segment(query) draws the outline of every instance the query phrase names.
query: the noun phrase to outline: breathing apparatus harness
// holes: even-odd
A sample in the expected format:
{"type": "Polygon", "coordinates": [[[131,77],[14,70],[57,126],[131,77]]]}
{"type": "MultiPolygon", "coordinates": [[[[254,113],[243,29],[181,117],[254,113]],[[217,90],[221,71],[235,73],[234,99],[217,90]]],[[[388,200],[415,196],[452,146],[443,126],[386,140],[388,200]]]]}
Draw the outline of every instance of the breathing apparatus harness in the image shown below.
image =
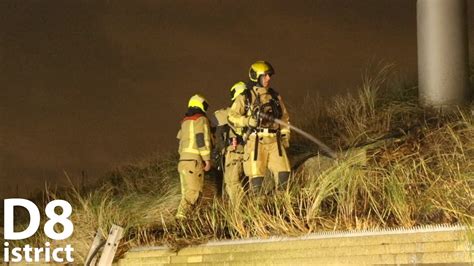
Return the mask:
{"type": "Polygon", "coordinates": [[[246,131],[246,135],[245,138],[248,138],[250,134],[255,133],[256,137],[255,145],[254,150],[254,156],[253,160],[256,161],[258,157],[258,150],[259,140],[258,133],[260,132],[275,133],[277,138],[277,143],[279,156],[282,156],[280,124],[278,129],[271,129],[270,126],[274,124],[274,119],[280,119],[283,113],[278,93],[273,89],[269,88],[267,93],[271,95],[271,99],[266,103],[261,103],[260,95],[248,86],[244,93],[246,101],[245,102],[245,113],[250,112],[251,117],[257,121],[256,125],[249,126],[246,131]],[[252,98],[255,97],[255,100],[252,105],[252,98]]]}

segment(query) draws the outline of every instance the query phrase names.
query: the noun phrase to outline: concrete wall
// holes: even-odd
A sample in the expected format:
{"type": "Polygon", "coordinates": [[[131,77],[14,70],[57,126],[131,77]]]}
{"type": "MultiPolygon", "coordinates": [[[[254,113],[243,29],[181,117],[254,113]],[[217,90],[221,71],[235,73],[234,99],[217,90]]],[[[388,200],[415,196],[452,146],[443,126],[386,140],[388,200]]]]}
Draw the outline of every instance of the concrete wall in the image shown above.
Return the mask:
{"type": "Polygon", "coordinates": [[[407,230],[355,232],[316,234],[295,238],[273,238],[262,240],[217,241],[202,245],[184,248],[178,252],[174,252],[164,247],[141,248],[129,251],[124,258],[119,261],[118,265],[123,266],[183,264],[204,265],[259,265],[266,264],[301,265],[332,265],[336,264],[363,265],[371,264],[392,265],[405,264],[416,265],[432,263],[455,265],[470,265],[474,262],[473,258],[472,241],[468,240],[467,233],[463,228],[457,227],[423,228],[407,230]]]}

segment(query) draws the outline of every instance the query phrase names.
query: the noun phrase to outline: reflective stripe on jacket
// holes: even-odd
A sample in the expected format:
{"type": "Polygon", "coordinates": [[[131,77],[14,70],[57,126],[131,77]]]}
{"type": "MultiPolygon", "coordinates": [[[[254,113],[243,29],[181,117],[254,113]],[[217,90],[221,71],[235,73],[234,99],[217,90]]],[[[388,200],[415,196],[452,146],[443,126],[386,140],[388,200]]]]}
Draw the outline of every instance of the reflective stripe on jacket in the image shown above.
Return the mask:
{"type": "Polygon", "coordinates": [[[195,115],[186,117],[182,120],[181,127],[177,137],[180,140],[179,147],[180,160],[201,160],[206,161],[210,160],[211,148],[210,128],[209,123],[207,117],[201,114],[195,114],[195,115]]]}

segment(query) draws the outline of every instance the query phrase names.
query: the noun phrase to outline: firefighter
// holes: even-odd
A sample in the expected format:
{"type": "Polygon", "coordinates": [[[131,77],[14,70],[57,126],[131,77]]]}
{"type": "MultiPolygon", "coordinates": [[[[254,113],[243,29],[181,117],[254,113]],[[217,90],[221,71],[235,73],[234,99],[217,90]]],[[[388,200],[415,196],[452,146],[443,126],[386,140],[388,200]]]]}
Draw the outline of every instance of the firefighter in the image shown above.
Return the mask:
{"type": "MultiPolygon", "coordinates": [[[[224,159],[222,165],[224,173],[224,187],[231,203],[236,207],[239,205],[240,200],[244,194],[242,185],[243,171],[243,165],[242,163],[244,151],[243,140],[243,128],[235,127],[229,124],[227,120],[229,107],[227,107],[216,111],[214,114],[218,124],[216,131],[216,135],[217,143],[222,143],[221,147],[218,147],[220,153],[223,154],[224,159]]],[[[230,92],[231,103],[233,103],[238,96],[246,90],[246,84],[241,81],[236,83],[231,87],[230,92]]]]}
{"type": "Polygon", "coordinates": [[[275,72],[271,64],[265,61],[256,61],[249,69],[249,81],[246,92],[238,96],[230,108],[228,117],[229,123],[235,127],[245,127],[248,134],[244,150],[244,169],[245,175],[249,177],[250,188],[252,192],[257,193],[261,191],[264,177],[267,169],[272,173],[276,186],[280,188],[284,188],[289,180],[291,168],[287,157],[285,148],[289,148],[290,132],[289,127],[282,126],[274,122],[274,118],[279,119],[286,123],[289,123],[289,116],[281,97],[275,90],[270,87],[270,81],[272,76],[275,72]]]}
{"type": "Polygon", "coordinates": [[[188,109],[184,117],[181,122],[181,128],[177,136],[179,140],[179,156],[178,171],[180,176],[181,188],[181,199],[176,216],[179,219],[185,218],[188,212],[197,202],[202,192],[204,179],[204,172],[210,171],[211,165],[210,160],[211,144],[209,120],[206,116],[206,112],[208,108],[208,104],[206,100],[203,96],[196,94],[190,98],[188,105],[188,109]]]}

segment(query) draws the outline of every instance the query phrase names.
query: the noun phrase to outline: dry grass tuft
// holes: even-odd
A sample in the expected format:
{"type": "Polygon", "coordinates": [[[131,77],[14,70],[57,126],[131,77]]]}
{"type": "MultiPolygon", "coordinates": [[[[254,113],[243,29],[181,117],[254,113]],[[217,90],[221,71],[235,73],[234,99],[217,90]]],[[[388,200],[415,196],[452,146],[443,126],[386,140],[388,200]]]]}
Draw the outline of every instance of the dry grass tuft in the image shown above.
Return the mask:
{"type": "MultiPolygon", "coordinates": [[[[73,237],[67,241],[75,246],[82,259],[97,227],[106,233],[112,223],[125,227],[125,237],[120,249],[121,254],[131,247],[145,245],[159,245],[164,244],[176,249],[214,239],[233,239],[282,235],[294,236],[324,230],[364,229],[411,226],[444,223],[452,224],[459,223],[472,224],[474,217],[474,133],[473,116],[469,109],[446,113],[422,110],[416,103],[416,87],[393,81],[391,66],[384,66],[371,77],[366,76],[356,95],[339,96],[328,103],[319,98],[307,98],[301,107],[292,110],[293,123],[322,139],[340,152],[340,160],[334,161],[321,155],[312,158],[295,172],[287,191],[274,191],[270,185],[265,194],[258,197],[247,195],[238,209],[230,209],[227,202],[214,196],[213,180],[207,180],[204,200],[191,219],[177,222],[173,218],[179,199],[179,179],[176,172],[177,156],[171,155],[123,167],[111,172],[101,185],[86,192],[80,192],[73,188],[59,195],[49,196],[65,198],[74,204],[73,222],[76,228],[73,237]],[[393,131],[392,138],[374,141],[393,131]]],[[[304,152],[316,152],[315,147],[300,137],[294,136],[292,154],[304,152]]],[[[41,242],[41,235],[35,240],[41,242]]]]}

